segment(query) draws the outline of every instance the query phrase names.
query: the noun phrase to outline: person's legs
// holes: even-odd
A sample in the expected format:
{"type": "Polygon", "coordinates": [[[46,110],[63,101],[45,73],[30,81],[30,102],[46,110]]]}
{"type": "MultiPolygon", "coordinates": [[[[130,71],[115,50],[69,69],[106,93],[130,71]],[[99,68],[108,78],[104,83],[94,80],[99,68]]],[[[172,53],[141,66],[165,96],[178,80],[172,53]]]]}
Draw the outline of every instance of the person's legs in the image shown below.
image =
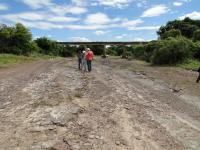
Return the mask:
{"type": "Polygon", "coordinates": [[[87,60],[87,67],[88,71],[90,71],[89,62],[89,60],[87,60]]]}
{"type": "Polygon", "coordinates": [[[200,79],[200,72],[196,82],[199,83],[200,79]]]}
{"type": "Polygon", "coordinates": [[[92,71],[92,61],[90,61],[90,71],[92,71]]]}
{"type": "Polygon", "coordinates": [[[91,61],[90,59],[89,63],[90,71],[92,70],[91,61]]]}
{"type": "Polygon", "coordinates": [[[87,62],[88,61],[84,60],[84,68],[86,72],[87,70],[87,62]]]}
{"type": "Polygon", "coordinates": [[[79,70],[81,70],[81,66],[82,62],[81,58],[78,58],[78,66],[79,70]]]}
{"type": "Polygon", "coordinates": [[[91,60],[88,60],[87,62],[88,68],[89,73],[91,70],[91,60]]]}

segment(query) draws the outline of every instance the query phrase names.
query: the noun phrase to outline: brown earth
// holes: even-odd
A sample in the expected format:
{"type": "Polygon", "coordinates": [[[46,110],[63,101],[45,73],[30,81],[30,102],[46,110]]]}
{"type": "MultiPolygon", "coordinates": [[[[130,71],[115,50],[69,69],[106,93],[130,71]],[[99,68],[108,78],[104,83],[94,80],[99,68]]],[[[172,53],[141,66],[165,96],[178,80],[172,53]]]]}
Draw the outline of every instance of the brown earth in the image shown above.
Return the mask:
{"type": "Polygon", "coordinates": [[[113,59],[105,60],[98,58],[94,61],[94,70],[90,73],[84,73],[77,70],[76,59],[58,59],[46,61],[39,61],[0,70],[0,150],[79,150],[88,150],[92,149],[97,150],[183,150],[200,150],[200,85],[195,83],[197,73],[173,67],[153,67],[147,64],[136,61],[130,61],[111,58],[113,59]]]}

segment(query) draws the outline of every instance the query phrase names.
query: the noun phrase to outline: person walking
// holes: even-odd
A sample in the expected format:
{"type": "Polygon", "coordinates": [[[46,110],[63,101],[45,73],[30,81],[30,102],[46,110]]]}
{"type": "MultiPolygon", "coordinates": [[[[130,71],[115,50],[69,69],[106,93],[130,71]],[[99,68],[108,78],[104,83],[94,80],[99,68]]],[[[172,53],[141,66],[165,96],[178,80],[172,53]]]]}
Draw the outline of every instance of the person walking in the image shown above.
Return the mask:
{"type": "Polygon", "coordinates": [[[78,66],[79,70],[83,69],[82,68],[82,51],[79,47],[77,50],[78,66]]]}
{"type": "Polygon", "coordinates": [[[94,55],[90,48],[87,48],[87,52],[86,56],[87,62],[88,71],[91,72],[92,70],[92,62],[94,55]]]}
{"type": "Polygon", "coordinates": [[[87,53],[88,52],[84,51],[82,53],[82,71],[83,69],[86,73],[88,71],[87,68],[87,61],[86,57],[87,53]]]}
{"type": "Polygon", "coordinates": [[[199,75],[196,82],[199,83],[200,79],[200,66],[198,70],[199,74],[199,75]]]}

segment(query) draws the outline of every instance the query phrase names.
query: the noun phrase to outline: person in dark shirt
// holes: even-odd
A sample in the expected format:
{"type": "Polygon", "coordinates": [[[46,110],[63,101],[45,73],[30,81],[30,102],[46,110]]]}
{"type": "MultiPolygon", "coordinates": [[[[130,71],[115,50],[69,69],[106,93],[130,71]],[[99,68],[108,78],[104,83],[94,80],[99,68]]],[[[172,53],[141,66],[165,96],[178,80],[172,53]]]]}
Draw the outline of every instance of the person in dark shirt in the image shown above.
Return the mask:
{"type": "Polygon", "coordinates": [[[77,51],[78,65],[79,70],[83,69],[82,68],[82,49],[78,48],[77,51]]]}
{"type": "Polygon", "coordinates": [[[200,79],[200,66],[198,70],[199,74],[199,75],[196,82],[199,83],[200,79]]]}

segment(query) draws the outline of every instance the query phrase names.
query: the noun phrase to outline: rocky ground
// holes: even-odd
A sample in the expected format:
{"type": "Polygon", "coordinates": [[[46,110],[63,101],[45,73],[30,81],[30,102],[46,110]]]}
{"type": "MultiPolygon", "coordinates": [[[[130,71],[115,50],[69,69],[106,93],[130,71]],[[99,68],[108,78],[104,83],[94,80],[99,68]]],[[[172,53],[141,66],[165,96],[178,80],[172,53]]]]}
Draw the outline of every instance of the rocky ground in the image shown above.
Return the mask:
{"type": "Polygon", "coordinates": [[[99,58],[94,61],[94,70],[90,73],[86,73],[78,71],[75,59],[58,59],[46,61],[39,61],[9,68],[0,70],[0,150],[87,150],[172,150],[200,150],[200,85],[194,83],[195,77],[198,75],[194,72],[182,70],[178,71],[174,71],[171,75],[176,82],[171,82],[170,74],[173,69],[154,68],[141,65],[133,61],[115,59],[103,60],[99,58]]]}

